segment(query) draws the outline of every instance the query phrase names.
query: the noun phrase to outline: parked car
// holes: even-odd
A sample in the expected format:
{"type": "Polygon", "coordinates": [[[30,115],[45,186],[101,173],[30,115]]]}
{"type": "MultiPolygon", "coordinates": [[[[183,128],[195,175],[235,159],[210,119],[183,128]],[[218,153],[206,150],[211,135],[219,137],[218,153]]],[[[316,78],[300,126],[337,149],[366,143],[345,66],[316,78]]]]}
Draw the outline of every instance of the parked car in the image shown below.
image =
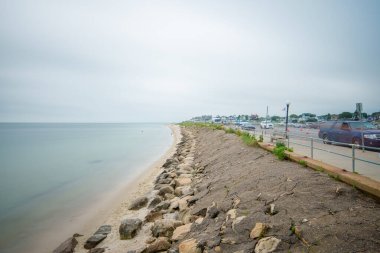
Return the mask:
{"type": "Polygon", "coordinates": [[[308,122],[307,124],[306,122],[306,127],[312,129],[318,129],[320,126],[321,125],[317,122],[308,122]]]}
{"type": "Polygon", "coordinates": [[[244,130],[249,130],[247,131],[251,130],[255,130],[256,129],[254,125],[249,123],[241,125],[241,128],[244,130]]]}
{"type": "Polygon", "coordinates": [[[273,129],[273,123],[272,123],[269,121],[264,121],[260,123],[260,127],[263,129],[273,129]]]}
{"type": "Polygon", "coordinates": [[[377,130],[375,126],[369,122],[351,121],[330,121],[321,125],[320,129],[318,134],[319,138],[322,138],[324,143],[330,144],[332,142],[336,142],[353,144],[362,145],[362,133],[363,131],[364,146],[371,147],[380,147],[380,130],[377,130]]]}

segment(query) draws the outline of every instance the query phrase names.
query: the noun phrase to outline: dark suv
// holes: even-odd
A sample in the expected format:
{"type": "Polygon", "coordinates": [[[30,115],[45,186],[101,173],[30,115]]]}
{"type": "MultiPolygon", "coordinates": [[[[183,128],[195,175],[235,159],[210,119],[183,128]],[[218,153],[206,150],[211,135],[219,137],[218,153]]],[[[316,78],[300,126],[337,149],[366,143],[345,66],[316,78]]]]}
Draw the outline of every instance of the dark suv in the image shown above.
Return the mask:
{"type": "Polygon", "coordinates": [[[362,130],[363,132],[364,142],[364,146],[371,147],[380,147],[380,130],[377,130],[375,126],[369,122],[351,121],[330,121],[321,125],[318,136],[323,139],[324,143],[329,143],[330,145],[331,141],[335,142],[355,144],[362,145],[362,130]]]}

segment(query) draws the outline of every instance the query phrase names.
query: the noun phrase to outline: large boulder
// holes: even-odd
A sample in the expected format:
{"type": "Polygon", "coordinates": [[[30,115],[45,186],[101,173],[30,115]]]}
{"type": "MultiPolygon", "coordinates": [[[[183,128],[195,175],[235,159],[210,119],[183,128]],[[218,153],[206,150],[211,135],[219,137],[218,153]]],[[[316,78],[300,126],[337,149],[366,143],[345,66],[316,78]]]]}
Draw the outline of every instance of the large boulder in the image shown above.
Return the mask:
{"type": "Polygon", "coordinates": [[[102,234],[109,235],[107,234],[111,233],[111,229],[112,229],[111,225],[103,225],[94,233],[97,234],[102,234]]]}
{"type": "Polygon", "coordinates": [[[183,223],[180,221],[169,219],[161,219],[163,220],[159,220],[155,221],[155,222],[151,229],[153,236],[158,237],[171,237],[173,233],[173,232],[177,227],[182,225],[183,223]]]}
{"type": "Polygon", "coordinates": [[[173,233],[172,238],[173,241],[177,241],[183,239],[186,235],[186,234],[190,232],[192,224],[193,223],[188,223],[190,224],[187,224],[180,226],[175,229],[173,233]]]}
{"type": "Polygon", "coordinates": [[[184,177],[180,177],[176,179],[175,180],[176,187],[187,186],[185,185],[190,185],[192,181],[191,178],[184,177]]]}
{"type": "Polygon", "coordinates": [[[152,253],[164,251],[168,250],[171,246],[171,243],[170,243],[168,238],[166,237],[159,237],[142,252],[145,253],[152,253]]]}
{"type": "Polygon", "coordinates": [[[163,212],[161,211],[155,211],[153,210],[151,211],[147,214],[145,218],[145,222],[153,222],[159,219],[162,219],[163,215],[163,212]]]}
{"type": "Polygon", "coordinates": [[[259,238],[263,236],[267,227],[264,223],[256,223],[254,228],[251,230],[250,234],[250,238],[254,239],[259,238]]]}
{"type": "Polygon", "coordinates": [[[202,253],[202,249],[199,247],[197,242],[196,239],[189,239],[184,241],[179,244],[179,253],[202,253]]]}
{"type": "Polygon", "coordinates": [[[255,248],[255,253],[267,253],[275,251],[281,240],[274,237],[265,237],[258,241],[255,248]]]}
{"type": "Polygon", "coordinates": [[[161,188],[160,187],[158,194],[158,195],[163,196],[167,193],[173,194],[174,192],[174,191],[173,187],[169,186],[165,186],[161,188]]]}
{"type": "Polygon", "coordinates": [[[187,186],[177,187],[175,190],[175,194],[176,196],[180,196],[184,195],[182,196],[192,195],[194,194],[194,190],[189,185],[187,186]]]}
{"type": "Polygon", "coordinates": [[[157,212],[163,210],[167,210],[170,206],[171,202],[168,200],[164,201],[163,201],[155,206],[152,210],[153,212],[157,212]]]}
{"type": "Polygon", "coordinates": [[[137,210],[141,209],[141,208],[146,206],[148,202],[148,198],[146,197],[140,197],[136,199],[130,204],[130,205],[128,209],[131,210],[137,210]]]}
{"type": "Polygon", "coordinates": [[[158,196],[155,196],[150,202],[148,206],[148,208],[152,208],[154,207],[162,201],[162,198],[158,196]]]}
{"type": "Polygon", "coordinates": [[[54,253],[73,253],[74,251],[74,249],[78,243],[78,242],[74,236],[69,238],[59,245],[53,252],[54,253]]]}
{"type": "Polygon", "coordinates": [[[140,228],[141,228],[142,222],[140,219],[134,218],[136,219],[127,219],[123,220],[119,228],[120,239],[123,240],[127,239],[131,239],[136,236],[137,233],[140,228]]]}
{"type": "Polygon", "coordinates": [[[170,166],[173,162],[173,159],[167,159],[165,163],[164,163],[162,167],[166,168],[170,166]]]}
{"type": "Polygon", "coordinates": [[[106,238],[108,236],[105,234],[95,234],[90,237],[90,239],[89,237],[85,243],[84,248],[87,249],[91,249],[93,248],[106,238]]]}

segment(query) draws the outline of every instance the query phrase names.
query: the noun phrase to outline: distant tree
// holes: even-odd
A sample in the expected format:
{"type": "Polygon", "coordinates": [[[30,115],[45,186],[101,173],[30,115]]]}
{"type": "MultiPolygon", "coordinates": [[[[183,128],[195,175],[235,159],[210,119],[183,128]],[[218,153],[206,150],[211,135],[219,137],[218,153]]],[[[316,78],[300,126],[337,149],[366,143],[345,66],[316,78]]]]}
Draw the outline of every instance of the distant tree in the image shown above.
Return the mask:
{"type": "Polygon", "coordinates": [[[331,120],[331,114],[329,112],[326,117],[326,120],[331,120]]]}
{"type": "Polygon", "coordinates": [[[307,122],[315,122],[319,121],[315,118],[310,118],[305,121],[307,122]]]}
{"type": "Polygon", "coordinates": [[[305,116],[306,117],[312,117],[310,118],[316,117],[316,115],[311,113],[302,113],[299,117],[305,116]]]}
{"type": "Polygon", "coordinates": [[[349,119],[353,118],[354,114],[350,112],[343,112],[337,116],[339,117],[337,118],[342,119],[349,119]]]}
{"type": "Polygon", "coordinates": [[[280,121],[281,117],[277,116],[273,116],[272,115],[271,120],[275,122],[280,121]]]}
{"type": "Polygon", "coordinates": [[[299,118],[298,115],[294,114],[292,114],[288,117],[293,118],[299,118]]]}

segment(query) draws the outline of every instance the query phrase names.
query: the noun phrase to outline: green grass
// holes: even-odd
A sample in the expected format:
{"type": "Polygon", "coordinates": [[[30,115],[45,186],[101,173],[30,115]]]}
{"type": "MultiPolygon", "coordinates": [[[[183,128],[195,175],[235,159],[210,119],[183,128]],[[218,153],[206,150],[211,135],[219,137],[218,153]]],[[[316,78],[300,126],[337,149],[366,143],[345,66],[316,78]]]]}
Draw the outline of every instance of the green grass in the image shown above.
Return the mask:
{"type": "Polygon", "coordinates": [[[341,181],[340,178],[340,177],[341,176],[337,175],[328,174],[329,177],[337,181],[341,181]]]}
{"type": "Polygon", "coordinates": [[[286,155],[285,151],[289,151],[292,152],[292,149],[287,148],[283,142],[278,142],[277,141],[276,146],[273,151],[273,153],[279,160],[283,160],[287,159],[287,155],[286,155]]]}
{"type": "Polygon", "coordinates": [[[241,138],[246,145],[251,146],[258,146],[258,141],[257,141],[255,136],[253,136],[246,132],[244,132],[241,134],[241,138]]]}
{"type": "Polygon", "coordinates": [[[235,134],[236,132],[234,129],[230,128],[226,129],[225,128],[225,132],[229,134],[235,134]]]}
{"type": "Polygon", "coordinates": [[[195,122],[186,121],[178,124],[181,126],[186,127],[204,127],[209,128],[215,130],[225,130],[224,126],[220,124],[211,123],[207,123],[195,122]]]}
{"type": "Polygon", "coordinates": [[[303,160],[300,160],[298,163],[304,167],[307,167],[307,162],[303,160]]]}
{"type": "MultiPolygon", "coordinates": [[[[225,133],[238,135],[246,145],[254,147],[258,146],[258,141],[255,136],[250,135],[248,132],[244,132],[238,129],[229,128],[225,128],[222,124],[206,123],[192,122],[186,121],[188,122],[183,122],[179,124],[180,126],[187,127],[200,127],[209,128],[215,130],[223,130],[226,132],[225,133]]],[[[261,135],[259,141],[263,141],[263,137],[261,135]]]]}
{"type": "Polygon", "coordinates": [[[318,166],[316,170],[320,172],[324,172],[324,168],[320,166],[318,166]]]}

